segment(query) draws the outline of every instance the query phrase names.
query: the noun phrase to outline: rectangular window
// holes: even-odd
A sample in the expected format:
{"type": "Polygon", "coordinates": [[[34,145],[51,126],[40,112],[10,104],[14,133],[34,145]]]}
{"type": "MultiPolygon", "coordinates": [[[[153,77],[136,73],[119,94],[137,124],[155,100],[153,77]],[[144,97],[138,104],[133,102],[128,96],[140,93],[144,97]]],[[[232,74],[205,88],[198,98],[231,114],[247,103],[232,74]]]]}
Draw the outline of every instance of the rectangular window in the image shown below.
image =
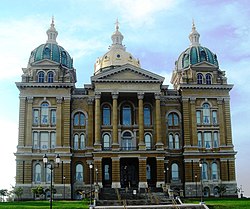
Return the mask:
{"type": "Polygon", "coordinates": [[[110,108],[108,107],[104,107],[103,110],[103,125],[110,125],[111,124],[110,117],[110,108]]]}
{"type": "Polygon", "coordinates": [[[38,142],[38,132],[33,132],[33,149],[39,149],[38,142]]]}
{"type": "Polygon", "coordinates": [[[123,125],[131,125],[132,124],[131,119],[131,111],[130,107],[123,107],[123,116],[122,114],[123,118],[123,125]]]}
{"type": "Polygon", "coordinates": [[[40,141],[41,149],[43,150],[47,150],[48,148],[48,146],[49,142],[48,144],[49,140],[49,133],[47,132],[41,132],[40,135],[40,141]]]}
{"type": "Polygon", "coordinates": [[[213,142],[214,142],[213,145],[214,148],[218,148],[219,147],[218,138],[218,132],[214,132],[213,137],[214,137],[213,142]]]}
{"type": "Polygon", "coordinates": [[[201,111],[196,111],[196,120],[197,124],[201,124],[201,111]]]}
{"type": "Polygon", "coordinates": [[[51,116],[50,121],[51,119],[51,125],[56,125],[56,110],[51,110],[51,116]]]}
{"type": "Polygon", "coordinates": [[[51,134],[51,149],[55,149],[56,139],[56,134],[57,133],[53,132],[51,134]]]}
{"type": "Polygon", "coordinates": [[[201,148],[202,146],[202,133],[200,132],[198,132],[198,147],[201,148]]]}
{"type": "Polygon", "coordinates": [[[39,121],[39,111],[36,109],[34,109],[33,112],[33,125],[38,125],[39,121]]]}
{"type": "Polygon", "coordinates": [[[217,118],[217,111],[212,111],[212,114],[213,124],[217,124],[218,123],[217,118]]]}
{"type": "Polygon", "coordinates": [[[211,149],[212,145],[211,147],[211,132],[205,132],[204,135],[204,140],[205,148],[207,149],[211,149]]]}
{"type": "Polygon", "coordinates": [[[149,107],[144,107],[144,124],[145,126],[149,126],[151,124],[151,120],[150,109],[149,107]]]}

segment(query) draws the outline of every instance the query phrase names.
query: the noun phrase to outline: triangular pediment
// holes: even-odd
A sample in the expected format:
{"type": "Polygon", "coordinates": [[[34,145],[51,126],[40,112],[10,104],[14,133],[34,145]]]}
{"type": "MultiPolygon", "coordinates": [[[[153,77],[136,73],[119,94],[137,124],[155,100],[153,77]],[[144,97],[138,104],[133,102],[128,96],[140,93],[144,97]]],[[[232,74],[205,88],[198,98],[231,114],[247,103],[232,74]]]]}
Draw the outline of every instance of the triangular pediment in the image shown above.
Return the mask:
{"type": "Polygon", "coordinates": [[[137,82],[135,83],[142,82],[147,82],[152,83],[150,82],[157,83],[163,83],[164,79],[164,77],[158,75],[151,72],[135,66],[128,64],[122,66],[111,69],[107,69],[102,72],[98,73],[98,74],[91,77],[91,81],[94,82],[137,82]]]}
{"type": "Polygon", "coordinates": [[[191,66],[197,68],[195,67],[199,68],[197,67],[204,68],[217,68],[219,67],[206,61],[202,61],[204,62],[200,62],[196,64],[195,64],[191,66]]]}
{"type": "Polygon", "coordinates": [[[43,66],[50,65],[61,65],[57,62],[53,61],[49,59],[44,59],[42,60],[37,61],[33,63],[32,62],[32,66],[37,65],[35,66],[40,66],[45,65],[43,66]]]}

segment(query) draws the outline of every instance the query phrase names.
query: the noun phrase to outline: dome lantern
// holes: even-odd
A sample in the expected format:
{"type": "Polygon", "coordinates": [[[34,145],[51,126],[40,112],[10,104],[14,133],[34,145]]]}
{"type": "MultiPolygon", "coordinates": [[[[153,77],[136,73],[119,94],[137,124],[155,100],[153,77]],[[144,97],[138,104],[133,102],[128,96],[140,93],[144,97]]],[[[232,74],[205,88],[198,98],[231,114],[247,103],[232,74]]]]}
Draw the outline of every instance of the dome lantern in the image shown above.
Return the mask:
{"type": "Polygon", "coordinates": [[[199,41],[200,35],[196,30],[195,24],[193,19],[192,27],[192,30],[189,36],[190,42],[191,42],[190,45],[193,46],[198,46],[200,45],[199,41]]]}
{"type": "Polygon", "coordinates": [[[124,38],[120,31],[119,30],[119,25],[118,18],[115,24],[115,31],[112,35],[111,38],[113,43],[112,44],[111,48],[119,48],[124,50],[125,52],[125,48],[122,44],[123,38],[124,38]]]}
{"type": "Polygon", "coordinates": [[[54,21],[54,17],[52,17],[52,21],[50,27],[47,31],[48,38],[47,43],[55,43],[57,44],[56,40],[58,33],[55,28],[54,21]]]}

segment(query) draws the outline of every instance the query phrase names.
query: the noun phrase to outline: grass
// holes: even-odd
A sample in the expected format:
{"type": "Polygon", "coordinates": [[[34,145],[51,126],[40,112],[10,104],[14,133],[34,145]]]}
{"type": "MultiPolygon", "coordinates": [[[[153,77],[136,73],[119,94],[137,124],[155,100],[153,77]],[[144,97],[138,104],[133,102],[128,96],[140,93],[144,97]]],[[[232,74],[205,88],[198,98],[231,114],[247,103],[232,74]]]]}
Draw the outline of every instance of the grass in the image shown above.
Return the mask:
{"type": "MultiPolygon", "coordinates": [[[[233,198],[206,198],[204,201],[209,208],[210,209],[250,209],[250,199],[244,199],[246,198],[241,199],[233,198]]],[[[199,203],[200,201],[201,200],[195,199],[185,199],[184,203],[199,203]]]]}
{"type": "MultiPolygon", "coordinates": [[[[17,209],[15,208],[22,209],[48,209],[50,204],[50,202],[48,201],[20,201],[16,202],[1,202],[0,204],[0,208],[9,209],[17,209]]],[[[85,201],[54,201],[53,204],[53,209],[85,209],[89,208],[89,202],[85,201]]]]}
{"type": "MultiPolygon", "coordinates": [[[[206,198],[205,201],[206,205],[211,209],[250,209],[250,199],[243,199],[215,198],[206,198]]],[[[49,201],[20,201],[18,202],[0,202],[0,209],[31,209],[48,209],[49,207],[49,201]]],[[[82,201],[54,201],[53,204],[53,208],[56,209],[86,209],[89,207],[89,203],[86,199],[82,201]]],[[[187,203],[194,203],[198,204],[199,203],[199,199],[185,199],[184,202],[187,203]]]]}

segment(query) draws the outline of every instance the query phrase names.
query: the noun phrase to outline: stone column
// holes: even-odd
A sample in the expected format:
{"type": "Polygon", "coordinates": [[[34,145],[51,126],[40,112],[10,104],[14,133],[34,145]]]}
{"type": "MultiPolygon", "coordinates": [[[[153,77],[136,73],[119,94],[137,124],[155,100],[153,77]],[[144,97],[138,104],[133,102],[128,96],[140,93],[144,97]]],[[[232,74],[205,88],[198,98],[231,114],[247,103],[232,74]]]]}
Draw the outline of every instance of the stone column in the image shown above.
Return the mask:
{"type": "Polygon", "coordinates": [[[93,105],[94,99],[92,98],[90,98],[87,100],[88,104],[88,128],[87,126],[88,130],[87,147],[89,149],[93,149],[93,125],[94,127],[93,120],[93,105]]]}
{"type": "Polygon", "coordinates": [[[112,93],[113,104],[112,115],[112,122],[113,130],[112,128],[113,134],[113,138],[112,136],[113,140],[112,147],[113,150],[117,150],[119,149],[118,136],[118,106],[117,104],[118,94],[119,93],[116,92],[112,93]]]}
{"type": "Polygon", "coordinates": [[[101,93],[97,92],[95,94],[95,141],[94,146],[95,150],[101,150],[101,116],[100,103],[101,93]]]}
{"type": "Polygon", "coordinates": [[[118,157],[114,157],[110,158],[112,159],[112,188],[119,188],[121,187],[120,182],[120,158],[118,157]]]}
{"type": "Polygon", "coordinates": [[[159,93],[155,93],[155,97],[156,119],[156,147],[157,150],[163,150],[163,145],[161,135],[161,117],[160,100],[161,94],[159,93]]]}
{"type": "Polygon", "coordinates": [[[56,98],[57,102],[56,118],[56,147],[60,147],[62,146],[61,142],[62,136],[62,102],[63,98],[62,97],[58,97],[56,98]]]}
{"type": "Polygon", "coordinates": [[[164,157],[156,157],[157,171],[157,180],[156,187],[160,187],[165,184],[164,179],[164,157]]]}
{"type": "Polygon", "coordinates": [[[25,115],[26,107],[25,109],[26,98],[20,96],[19,113],[19,124],[18,141],[18,148],[22,147],[24,146],[25,130],[25,115]]]}
{"type": "Polygon", "coordinates": [[[63,108],[63,122],[64,120],[63,125],[63,136],[61,138],[61,145],[67,148],[70,148],[70,136],[71,138],[70,131],[70,121],[71,117],[70,110],[70,97],[64,97],[63,108]]]}
{"type": "Polygon", "coordinates": [[[139,102],[138,100],[139,106],[139,145],[138,143],[139,147],[139,150],[145,150],[146,148],[144,138],[144,114],[143,103],[144,93],[140,93],[142,92],[138,93],[138,98],[139,102]]]}
{"type": "Polygon", "coordinates": [[[146,162],[147,158],[145,157],[139,157],[139,188],[146,188],[148,187],[146,175],[146,162]]]}
{"type": "Polygon", "coordinates": [[[27,118],[26,122],[27,126],[26,124],[25,139],[25,144],[26,148],[32,148],[32,120],[33,122],[32,117],[33,110],[32,112],[33,97],[27,97],[27,110],[26,114],[27,118]]]}

